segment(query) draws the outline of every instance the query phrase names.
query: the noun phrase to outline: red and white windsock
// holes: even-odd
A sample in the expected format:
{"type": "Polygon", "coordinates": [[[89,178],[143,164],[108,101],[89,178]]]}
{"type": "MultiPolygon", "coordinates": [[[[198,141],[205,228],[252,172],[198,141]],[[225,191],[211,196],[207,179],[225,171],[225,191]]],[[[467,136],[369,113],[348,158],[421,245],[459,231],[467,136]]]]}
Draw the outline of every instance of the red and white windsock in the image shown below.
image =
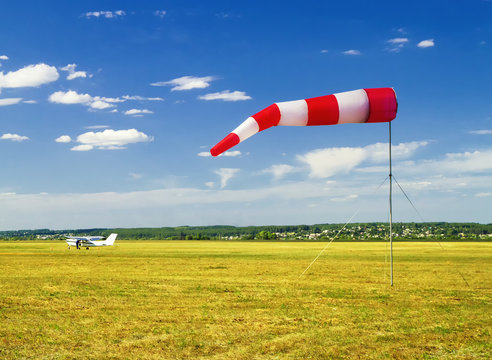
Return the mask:
{"type": "Polygon", "coordinates": [[[307,99],[275,103],[271,105],[245,120],[245,121],[211,149],[211,155],[217,156],[255,134],[273,126],[307,126],[330,125],[349,123],[366,123],[389,122],[396,118],[397,108],[396,92],[391,88],[374,88],[372,89],[363,89],[307,99]]]}

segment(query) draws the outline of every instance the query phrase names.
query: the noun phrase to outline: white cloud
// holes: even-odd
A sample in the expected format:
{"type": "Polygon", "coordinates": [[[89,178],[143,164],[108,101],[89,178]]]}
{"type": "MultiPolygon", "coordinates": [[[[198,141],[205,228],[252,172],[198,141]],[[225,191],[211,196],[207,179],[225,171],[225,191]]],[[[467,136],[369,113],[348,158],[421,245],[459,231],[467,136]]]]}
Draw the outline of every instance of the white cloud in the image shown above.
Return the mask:
{"type": "Polygon", "coordinates": [[[227,151],[221,154],[221,156],[230,157],[237,157],[242,155],[241,151],[236,150],[234,151],[227,151]]]}
{"type": "Polygon", "coordinates": [[[339,148],[331,148],[314,150],[304,155],[297,156],[298,160],[308,165],[311,171],[310,176],[314,178],[323,178],[332,176],[341,173],[347,173],[361,163],[367,158],[367,152],[362,148],[357,148],[341,147],[339,148]]]}
{"type": "Polygon", "coordinates": [[[68,73],[67,78],[67,80],[72,80],[78,78],[86,78],[87,76],[87,72],[83,71],[75,71],[75,69],[77,65],[75,64],[68,64],[67,66],[60,68],[60,70],[69,72],[68,73]]]}
{"type": "Polygon", "coordinates": [[[403,44],[408,42],[409,41],[408,38],[394,38],[387,41],[387,42],[391,44],[403,44]]]}
{"type": "Polygon", "coordinates": [[[358,198],[358,195],[354,194],[351,194],[346,196],[340,197],[335,197],[330,199],[331,201],[340,202],[344,202],[356,199],[358,198]]]}
{"type": "Polygon", "coordinates": [[[394,39],[387,40],[387,42],[390,46],[386,49],[390,52],[398,52],[408,43],[409,39],[407,38],[392,38],[394,39]]]}
{"type": "Polygon", "coordinates": [[[285,164],[276,164],[278,165],[273,165],[269,168],[262,171],[262,173],[271,173],[276,181],[281,179],[288,174],[294,172],[298,170],[293,166],[285,164]]]}
{"type": "Polygon", "coordinates": [[[4,55],[0,55],[0,60],[8,60],[9,59],[8,56],[4,55]]]}
{"type": "Polygon", "coordinates": [[[107,125],[93,125],[91,126],[87,126],[84,128],[89,129],[105,129],[110,127],[107,125]]]}
{"type": "Polygon", "coordinates": [[[75,151],[86,151],[91,150],[94,148],[110,150],[124,149],[126,145],[141,142],[149,142],[153,141],[153,138],[135,129],[119,130],[106,129],[106,130],[99,132],[87,132],[78,136],[76,140],[80,145],[71,149],[75,151]]]}
{"type": "Polygon", "coordinates": [[[6,133],[7,134],[3,134],[0,138],[2,140],[10,140],[18,142],[29,140],[29,137],[16,134],[6,133]]]}
{"type": "Polygon", "coordinates": [[[22,101],[22,98],[2,98],[4,99],[0,99],[0,106],[5,106],[17,104],[22,101]]]}
{"type": "Polygon", "coordinates": [[[154,10],[154,15],[161,18],[164,18],[165,14],[166,16],[166,11],[162,10],[156,10],[155,12],[154,10]]]}
{"type": "Polygon", "coordinates": [[[69,150],[74,151],[89,151],[93,149],[94,147],[91,145],[78,145],[73,147],[69,150]]]}
{"type": "Polygon", "coordinates": [[[425,167],[429,167],[436,171],[438,171],[455,174],[471,172],[480,172],[492,170],[492,149],[486,150],[469,152],[459,153],[448,153],[443,160],[435,160],[424,163],[425,167]]]}
{"type": "Polygon", "coordinates": [[[475,194],[476,197],[488,197],[492,196],[492,193],[488,192],[483,192],[475,194]]]}
{"type": "MultiPolygon", "coordinates": [[[[177,226],[185,224],[199,225],[216,224],[228,224],[240,226],[277,224],[322,223],[345,223],[357,208],[361,210],[352,221],[356,222],[387,221],[387,192],[382,188],[375,194],[376,186],[383,180],[378,174],[372,177],[347,177],[335,183],[315,180],[285,183],[265,186],[255,185],[237,190],[219,189],[220,183],[208,182],[200,188],[185,188],[172,184],[163,188],[145,191],[123,192],[27,194],[1,194],[0,225],[5,228],[16,229],[48,227],[58,229],[100,227],[142,227],[177,226]]],[[[399,182],[427,221],[469,221],[490,223],[490,204],[485,193],[491,193],[492,176],[486,175],[436,179],[426,173],[424,180],[411,179],[418,191],[409,191],[409,185],[399,178],[399,182]],[[433,185],[418,184],[427,181],[433,185]],[[443,192],[449,189],[456,192],[443,192]],[[485,195],[477,197],[481,192],[485,195]]],[[[421,221],[398,190],[394,188],[394,215],[398,217],[398,221],[421,221]]],[[[5,188],[4,193],[13,191],[5,188]]]]}
{"type": "Polygon", "coordinates": [[[343,54],[347,55],[356,56],[361,55],[361,52],[358,50],[353,49],[349,50],[343,51],[343,54]]]}
{"type": "Polygon", "coordinates": [[[324,54],[328,53],[329,51],[326,49],[322,49],[320,52],[324,54]]]}
{"type": "Polygon", "coordinates": [[[184,77],[177,78],[169,81],[161,82],[151,83],[152,86],[173,86],[170,91],[179,91],[195,89],[200,89],[209,87],[211,81],[216,80],[215,76],[196,77],[192,76],[182,76],[184,77]]]}
{"type": "Polygon", "coordinates": [[[245,94],[247,93],[240,91],[235,91],[231,92],[230,90],[224,90],[224,91],[213,93],[211,93],[197,97],[202,100],[213,100],[234,101],[242,101],[251,99],[251,97],[245,94]]]}
{"type": "Polygon", "coordinates": [[[125,99],[119,98],[114,98],[106,97],[96,96],[92,98],[94,99],[92,100],[97,101],[102,101],[110,103],[121,103],[126,101],[125,99]]]}
{"type": "Polygon", "coordinates": [[[429,39],[421,41],[416,45],[420,48],[424,48],[433,47],[435,46],[434,39],[429,39]]]}
{"type": "Polygon", "coordinates": [[[115,107],[115,105],[109,103],[101,100],[95,100],[97,101],[93,101],[89,104],[90,108],[100,110],[111,108],[115,107]]]}
{"type": "Polygon", "coordinates": [[[477,130],[471,131],[468,133],[479,135],[492,135],[492,130],[488,130],[484,129],[485,130],[477,130]]]}
{"type": "Polygon", "coordinates": [[[0,72],[0,88],[12,88],[31,87],[35,87],[58,80],[59,76],[57,69],[54,67],[43,63],[35,65],[29,65],[16,71],[6,73],[0,72]]]}
{"type": "MultiPolygon", "coordinates": [[[[234,151],[227,151],[219,155],[218,157],[223,157],[221,156],[228,157],[237,157],[242,155],[241,151],[236,150],[234,151]]],[[[205,151],[197,154],[198,156],[203,157],[210,157],[212,156],[210,152],[209,151],[205,151]]]]}
{"type": "Polygon", "coordinates": [[[142,174],[130,172],[128,175],[129,175],[132,180],[138,180],[142,178],[143,176],[142,174]]]}
{"type": "Polygon", "coordinates": [[[125,11],[121,10],[116,10],[118,11],[98,11],[88,12],[83,15],[88,19],[93,18],[105,17],[103,18],[112,18],[121,17],[126,15],[125,11]]]}
{"type": "MultiPolygon", "coordinates": [[[[401,143],[397,145],[393,144],[391,148],[392,152],[392,158],[396,160],[408,158],[414,154],[416,150],[429,144],[429,141],[412,141],[414,142],[401,143]]],[[[378,143],[372,144],[363,148],[367,151],[367,157],[370,161],[375,162],[383,162],[388,160],[389,154],[388,156],[389,148],[388,143],[378,143]]]]}
{"type": "Polygon", "coordinates": [[[218,175],[219,175],[220,179],[221,188],[225,188],[230,179],[236,175],[240,170],[241,169],[233,168],[222,168],[214,172],[218,175]]]}
{"type": "MultiPolygon", "coordinates": [[[[388,144],[381,143],[377,143],[362,147],[345,147],[318,149],[310,152],[304,155],[298,155],[297,159],[303,163],[307,164],[311,169],[310,177],[315,178],[324,178],[333,176],[337,174],[346,174],[365,161],[376,163],[388,160],[388,144]]],[[[403,143],[392,146],[392,155],[394,159],[403,159],[412,156],[417,149],[428,144],[426,141],[403,143]]]]}
{"type": "Polygon", "coordinates": [[[61,136],[56,139],[55,138],[55,142],[62,143],[68,143],[72,141],[71,137],[67,135],[63,135],[61,136]]]}
{"type": "Polygon", "coordinates": [[[58,91],[50,95],[49,101],[53,103],[66,104],[87,104],[91,103],[93,99],[91,95],[87,94],[79,94],[75,91],[70,90],[66,92],[58,91]]]}
{"type": "Polygon", "coordinates": [[[22,102],[25,102],[23,103],[30,104],[35,104],[38,102],[35,100],[26,100],[22,102]]]}
{"type": "Polygon", "coordinates": [[[164,99],[160,97],[144,97],[136,95],[132,96],[128,95],[124,95],[123,97],[122,95],[122,99],[127,100],[131,100],[150,101],[164,101],[164,99]]]}
{"type": "Polygon", "coordinates": [[[149,110],[145,109],[130,109],[132,110],[125,111],[124,114],[127,115],[138,115],[149,114],[153,114],[153,112],[149,110]]]}
{"type": "Polygon", "coordinates": [[[66,104],[81,104],[89,107],[93,109],[101,110],[115,107],[114,103],[118,103],[127,101],[125,99],[96,96],[92,96],[88,94],[80,94],[72,90],[65,91],[67,92],[58,91],[50,95],[49,101],[53,103],[66,104]]]}

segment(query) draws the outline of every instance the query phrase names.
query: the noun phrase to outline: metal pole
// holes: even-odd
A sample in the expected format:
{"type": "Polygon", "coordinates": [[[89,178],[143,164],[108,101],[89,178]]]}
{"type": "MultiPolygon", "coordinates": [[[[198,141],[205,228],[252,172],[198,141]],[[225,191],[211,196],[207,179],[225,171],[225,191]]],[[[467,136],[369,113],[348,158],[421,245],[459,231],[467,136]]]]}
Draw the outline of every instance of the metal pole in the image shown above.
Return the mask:
{"type": "Polygon", "coordinates": [[[391,286],[393,286],[393,261],[392,230],[392,159],[391,150],[392,146],[391,135],[391,122],[389,122],[389,188],[390,186],[389,193],[389,221],[390,243],[390,276],[391,286]]]}

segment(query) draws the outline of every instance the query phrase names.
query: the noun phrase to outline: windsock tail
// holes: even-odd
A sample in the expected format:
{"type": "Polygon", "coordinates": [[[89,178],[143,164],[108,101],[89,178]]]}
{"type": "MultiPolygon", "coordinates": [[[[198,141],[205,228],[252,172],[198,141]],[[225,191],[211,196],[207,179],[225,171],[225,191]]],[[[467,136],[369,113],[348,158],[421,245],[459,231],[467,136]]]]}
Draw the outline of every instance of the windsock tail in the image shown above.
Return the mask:
{"type": "Polygon", "coordinates": [[[240,138],[234,133],[230,133],[210,150],[211,155],[215,157],[228,150],[239,143],[240,142],[240,138]]]}

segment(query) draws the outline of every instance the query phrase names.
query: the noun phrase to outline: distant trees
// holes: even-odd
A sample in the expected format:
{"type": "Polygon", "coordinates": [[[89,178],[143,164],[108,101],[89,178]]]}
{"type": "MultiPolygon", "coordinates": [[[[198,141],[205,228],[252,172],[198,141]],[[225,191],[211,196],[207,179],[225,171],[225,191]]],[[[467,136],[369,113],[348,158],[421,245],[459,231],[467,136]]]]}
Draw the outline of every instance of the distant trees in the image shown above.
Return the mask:
{"type": "MultiPolygon", "coordinates": [[[[130,239],[135,240],[274,240],[291,241],[306,240],[327,241],[338,235],[338,241],[383,241],[387,239],[389,234],[388,223],[350,223],[345,228],[343,224],[285,225],[236,227],[232,226],[190,226],[151,228],[82,229],[76,230],[51,230],[47,229],[29,230],[0,231],[0,239],[19,240],[49,240],[64,239],[67,235],[80,236],[108,236],[111,232],[119,233],[118,240],[130,239]]],[[[492,224],[433,222],[435,223],[394,223],[393,228],[395,239],[399,241],[410,240],[459,241],[467,240],[492,241],[492,224]]]]}

